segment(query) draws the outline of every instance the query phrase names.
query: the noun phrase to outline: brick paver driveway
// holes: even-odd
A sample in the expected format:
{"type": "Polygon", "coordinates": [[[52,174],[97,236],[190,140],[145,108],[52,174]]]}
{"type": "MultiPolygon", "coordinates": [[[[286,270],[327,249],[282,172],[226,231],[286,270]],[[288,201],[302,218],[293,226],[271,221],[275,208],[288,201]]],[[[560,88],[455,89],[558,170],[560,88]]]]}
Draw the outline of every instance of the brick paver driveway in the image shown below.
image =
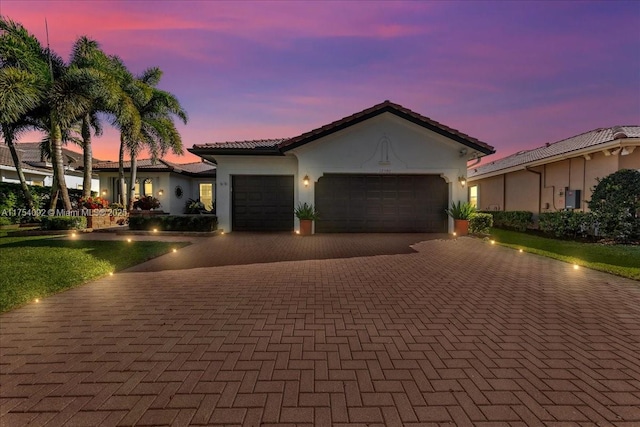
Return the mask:
{"type": "Polygon", "coordinates": [[[193,425],[343,424],[378,425],[640,425],[640,283],[499,247],[474,239],[453,240],[433,240],[414,245],[417,252],[341,259],[307,260],[149,272],[127,272],[108,277],[0,316],[1,425],[193,425]]]}

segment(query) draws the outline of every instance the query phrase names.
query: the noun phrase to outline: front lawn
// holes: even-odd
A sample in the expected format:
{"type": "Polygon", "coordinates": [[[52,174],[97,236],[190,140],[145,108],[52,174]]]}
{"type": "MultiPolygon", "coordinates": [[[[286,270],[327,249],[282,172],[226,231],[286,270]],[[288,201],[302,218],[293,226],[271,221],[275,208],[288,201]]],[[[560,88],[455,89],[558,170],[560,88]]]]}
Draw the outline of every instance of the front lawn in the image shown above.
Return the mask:
{"type": "Polygon", "coordinates": [[[499,244],[532,253],[548,257],[625,277],[640,281],[640,246],[624,245],[614,245],[594,243],[585,243],[560,240],[523,233],[493,228],[490,236],[499,244]]]}
{"type": "Polygon", "coordinates": [[[130,243],[122,241],[63,240],[53,236],[33,236],[31,237],[0,237],[0,312],[4,312],[29,302],[82,284],[93,279],[130,267],[189,244],[185,242],[176,243],[145,241],[134,241],[130,243]]]}

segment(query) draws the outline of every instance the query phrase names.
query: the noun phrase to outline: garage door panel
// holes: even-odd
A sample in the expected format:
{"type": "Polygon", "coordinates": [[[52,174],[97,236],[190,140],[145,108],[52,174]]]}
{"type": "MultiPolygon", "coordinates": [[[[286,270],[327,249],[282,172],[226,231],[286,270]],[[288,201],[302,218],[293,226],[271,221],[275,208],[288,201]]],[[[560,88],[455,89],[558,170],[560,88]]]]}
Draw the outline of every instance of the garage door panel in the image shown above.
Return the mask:
{"type": "Polygon", "coordinates": [[[232,229],[238,231],[288,231],[293,230],[293,212],[294,208],[293,199],[293,176],[249,175],[237,175],[232,177],[232,229]]]}
{"type": "Polygon", "coordinates": [[[448,186],[441,177],[432,175],[341,175],[324,175],[316,185],[316,207],[320,213],[320,217],[316,223],[316,231],[321,232],[447,232],[447,218],[445,212],[448,201],[448,186]]]}

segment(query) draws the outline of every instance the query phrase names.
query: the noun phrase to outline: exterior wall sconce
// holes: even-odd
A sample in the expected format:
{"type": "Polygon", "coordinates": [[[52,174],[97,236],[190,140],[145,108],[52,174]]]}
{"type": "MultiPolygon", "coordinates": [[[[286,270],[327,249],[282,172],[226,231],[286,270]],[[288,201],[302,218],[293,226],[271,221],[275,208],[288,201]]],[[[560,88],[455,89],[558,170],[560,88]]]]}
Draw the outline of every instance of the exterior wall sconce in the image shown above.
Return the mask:
{"type": "Polygon", "coordinates": [[[462,187],[464,187],[466,184],[466,178],[464,176],[460,176],[458,179],[458,180],[462,187]]]}
{"type": "Polygon", "coordinates": [[[107,195],[107,190],[105,189],[103,189],[101,193],[104,197],[105,196],[107,195]]]}
{"type": "Polygon", "coordinates": [[[164,192],[163,191],[161,188],[158,192],[158,195],[161,196],[162,196],[164,192]]]}
{"type": "Polygon", "coordinates": [[[303,178],[303,183],[305,187],[308,187],[310,182],[310,179],[308,175],[305,175],[303,178]]]}

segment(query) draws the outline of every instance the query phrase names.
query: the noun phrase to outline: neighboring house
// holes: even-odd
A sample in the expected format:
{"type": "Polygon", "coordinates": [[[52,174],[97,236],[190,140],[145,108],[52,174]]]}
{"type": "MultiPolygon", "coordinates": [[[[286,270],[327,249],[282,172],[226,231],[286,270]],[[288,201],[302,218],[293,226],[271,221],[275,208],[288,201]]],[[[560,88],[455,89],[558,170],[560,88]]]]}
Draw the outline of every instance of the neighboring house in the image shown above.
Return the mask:
{"type": "MultiPolygon", "coordinates": [[[[182,214],[189,199],[199,199],[209,211],[214,208],[215,194],[216,166],[206,161],[183,164],[174,163],[164,160],[159,160],[155,163],[148,159],[137,160],[137,178],[135,195],[136,199],[142,196],[152,196],[159,199],[163,211],[173,214],[182,214]]],[[[118,162],[106,161],[94,164],[94,171],[98,173],[100,178],[100,195],[112,202],[116,202],[118,198],[118,162]]],[[[124,162],[125,171],[125,179],[129,180],[130,172],[130,162],[124,162]]]]}
{"type": "MultiPolygon", "coordinates": [[[[22,169],[24,173],[27,184],[39,186],[51,186],[53,181],[53,171],[51,161],[43,156],[41,152],[39,143],[17,143],[16,148],[19,153],[22,169]]],[[[83,154],[70,150],[67,148],[63,148],[63,162],[65,170],[65,182],[68,188],[73,189],[82,189],[83,183],[83,173],[80,169],[83,164],[83,154]]],[[[2,182],[19,183],[17,172],[8,146],[4,143],[0,145],[0,178],[2,182]]],[[[99,189],[99,182],[98,177],[94,174],[92,178],[92,186],[91,190],[97,192],[99,189]]]]}
{"type": "Polygon", "coordinates": [[[587,204],[597,180],[621,169],[640,169],[640,126],[617,126],[609,128],[600,128],[586,133],[530,150],[519,152],[515,154],[469,170],[468,175],[470,200],[481,210],[491,210],[510,211],[521,210],[530,211],[535,214],[567,209],[588,210],[587,204]]]}
{"type": "Polygon", "coordinates": [[[452,201],[467,200],[467,192],[463,185],[469,160],[495,153],[492,146],[391,102],[385,102],[293,138],[200,144],[194,145],[189,151],[217,164],[217,187],[216,196],[219,227],[226,231],[258,230],[291,231],[300,227],[293,213],[295,205],[303,202],[314,204],[320,216],[315,225],[315,232],[447,232],[453,228],[444,211],[452,201]]]}

